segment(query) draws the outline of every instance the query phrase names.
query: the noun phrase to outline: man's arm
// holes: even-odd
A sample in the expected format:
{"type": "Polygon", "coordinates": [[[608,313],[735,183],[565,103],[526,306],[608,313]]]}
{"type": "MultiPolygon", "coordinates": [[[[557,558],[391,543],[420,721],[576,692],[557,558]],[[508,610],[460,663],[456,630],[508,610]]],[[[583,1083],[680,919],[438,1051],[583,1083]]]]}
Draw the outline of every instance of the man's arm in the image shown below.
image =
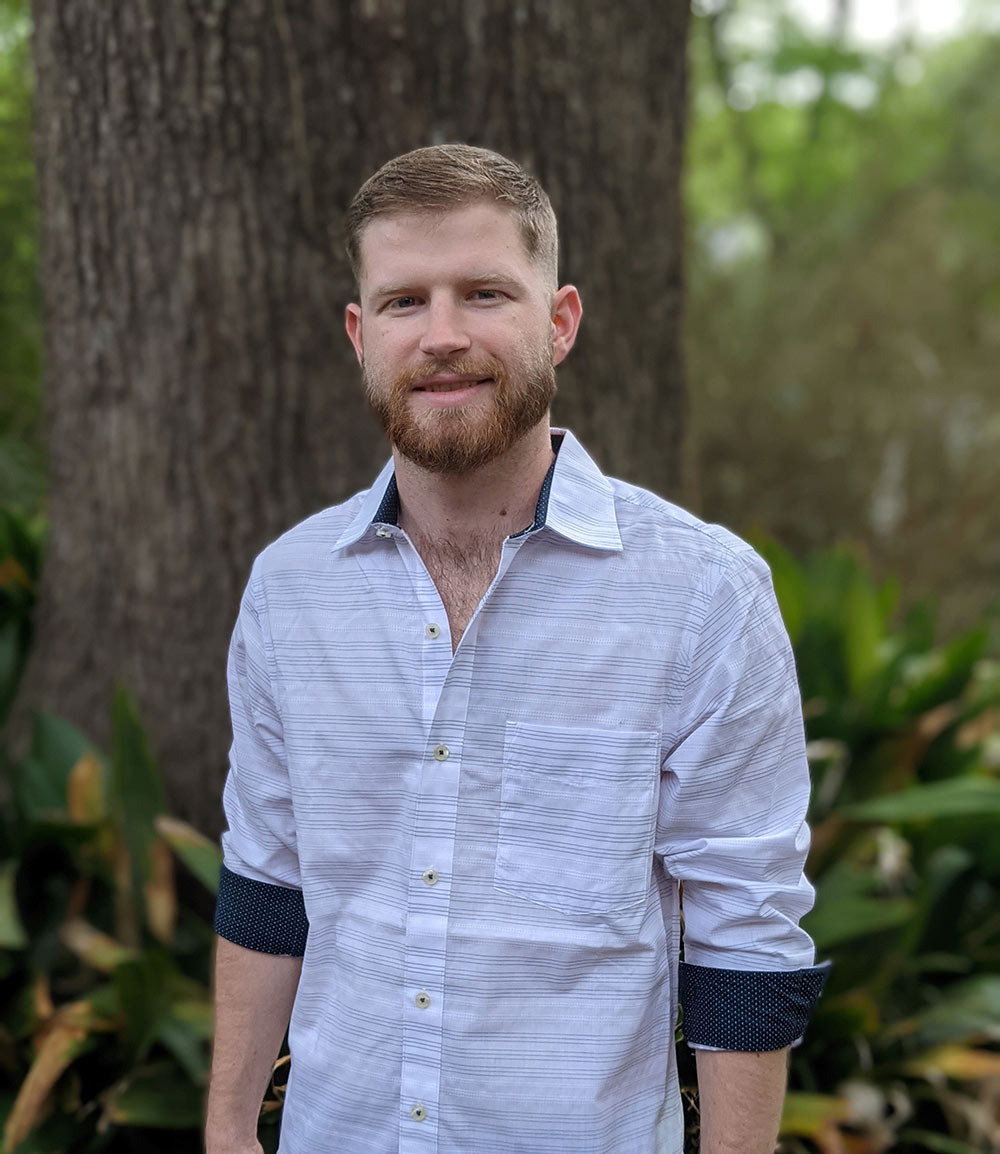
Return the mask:
{"type": "Polygon", "coordinates": [[[777,1139],[786,1084],[788,1053],[786,1049],[761,1052],[716,1051],[700,1049],[696,1051],[700,1107],[700,1154],[773,1154],[777,1139]]]}
{"type": "Polygon", "coordinates": [[[302,965],[302,958],[265,953],[243,948],[219,936],[216,943],[214,1048],[205,1137],[207,1154],[260,1154],[261,1148],[257,1140],[257,1123],[262,1100],[289,1022],[302,965]]]}
{"type": "Polygon", "coordinates": [[[815,965],[814,945],[799,923],[812,905],[813,892],[802,872],[810,841],[805,819],[810,790],[800,698],[793,656],[765,564],[743,546],[736,544],[733,561],[703,594],[705,607],[678,716],[680,739],[665,755],[656,846],[668,875],[681,884],[685,955],[678,972],[685,1040],[696,1049],[702,1105],[703,1154],[771,1154],[780,1121],[788,1047],[803,1034],[829,968],[815,965]]]}

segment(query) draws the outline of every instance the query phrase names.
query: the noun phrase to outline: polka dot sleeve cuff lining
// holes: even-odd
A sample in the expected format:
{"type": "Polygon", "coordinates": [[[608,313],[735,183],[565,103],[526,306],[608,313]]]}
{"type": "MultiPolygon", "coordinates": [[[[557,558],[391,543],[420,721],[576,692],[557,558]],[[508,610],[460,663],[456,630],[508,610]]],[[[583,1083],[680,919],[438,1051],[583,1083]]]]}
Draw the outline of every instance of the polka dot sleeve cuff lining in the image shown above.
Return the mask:
{"type": "Polygon", "coordinates": [[[793,971],[740,971],[699,966],[681,962],[680,967],[679,995],[683,1011],[683,1030],[685,1038],[691,1045],[723,1050],[756,1052],[782,1049],[794,1043],[802,1034],[828,975],[830,963],[793,971]]]}
{"type": "Polygon", "coordinates": [[[260,952],[288,956],[303,956],[309,929],[301,890],[262,882],[236,874],[223,865],[220,871],[220,883],[215,918],[215,930],[218,935],[242,947],[260,952]]]}

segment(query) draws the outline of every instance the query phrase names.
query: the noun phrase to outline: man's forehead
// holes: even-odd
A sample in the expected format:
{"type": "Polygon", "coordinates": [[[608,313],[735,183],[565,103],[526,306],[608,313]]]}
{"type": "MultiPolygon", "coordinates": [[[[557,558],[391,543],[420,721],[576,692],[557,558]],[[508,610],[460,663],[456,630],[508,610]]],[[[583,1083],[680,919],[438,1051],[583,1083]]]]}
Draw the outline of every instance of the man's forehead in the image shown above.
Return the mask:
{"type": "Polygon", "coordinates": [[[493,202],[475,202],[471,204],[447,209],[419,209],[380,214],[366,222],[359,234],[359,252],[363,269],[369,260],[388,258],[410,247],[417,248],[424,244],[433,245],[447,241],[447,234],[454,234],[457,240],[476,246],[510,250],[513,258],[528,255],[515,213],[511,209],[493,202]]]}
{"type": "Polygon", "coordinates": [[[437,207],[418,207],[379,212],[368,219],[362,227],[361,237],[372,231],[404,230],[434,232],[460,221],[477,222],[490,222],[501,228],[505,223],[517,229],[517,216],[513,207],[487,198],[481,198],[451,206],[437,207]]]}

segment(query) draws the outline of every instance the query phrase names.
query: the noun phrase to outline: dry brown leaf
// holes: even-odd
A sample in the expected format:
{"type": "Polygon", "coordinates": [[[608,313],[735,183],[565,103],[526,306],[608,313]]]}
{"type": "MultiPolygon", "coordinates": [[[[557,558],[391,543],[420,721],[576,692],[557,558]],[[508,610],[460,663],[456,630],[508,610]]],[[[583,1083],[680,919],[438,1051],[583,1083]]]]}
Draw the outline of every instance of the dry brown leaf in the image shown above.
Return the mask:
{"type": "Polygon", "coordinates": [[[43,973],[38,974],[32,987],[32,1006],[36,1018],[43,1022],[51,1018],[55,1013],[48,977],[43,973]]]}
{"type": "Polygon", "coordinates": [[[154,827],[159,834],[169,841],[174,841],[197,847],[201,846],[215,848],[217,844],[188,823],[170,815],[160,814],[154,820],[154,827]]]}
{"type": "Polygon", "coordinates": [[[177,917],[177,901],[174,880],[173,856],[167,843],[158,838],[150,847],[150,877],[144,888],[144,893],[148,924],[151,931],[160,942],[168,944],[172,941],[177,917]]]}
{"type": "Polygon", "coordinates": [[[88,1034],[88,1028],[67,1018],[63,1020],[54,1021],[47,1031],[30,1069],[20,1088],[4,1127],[3,1138],[5,1152],[14,1150],[39,1122],[52,1088],[77,1054],[88,1034]]]}
{"type": "Polygon", "coordinates": [[[70,817],[76,822],[87,824],[97,823],[106,817],[106,808],[104,794],[103,769],[92,753],[84,753],[70,771],[67,782],[67,801],[70,817]]]}
{"type": "Polygon", "coordinates": [[[974,748],[982,743],[994,733],[1000,733],[1000,710],[985,710],[961,726],[956,735],[956,743],[959,749],[966,750],[974,748]]]}
{"type": "Polygon", "coordinates": [[[932,1050],[908,1062],[904,1068],[909,1072],[932,1081],[939,1081],[942,1076],[960,1081],[976,1081],[989,1078],[1000,1078],[1000,1053],[973,1047],[954,1045],[945,1045],[932,1050]]]}
{"type": "Polygon", "coordinates": [[[928,742],[933,740],[951,724],[952,724],[958,715],[959,710],[956,704],[952,702],[948,702],[931,709],[920,717],[917,723],[917,729],[921,737],[928,742]]]}
{"type": "Polygon", "coordinates": [[[136,956],[136,952],[120,943],[110,936],[100,931],[82,918],[75,918],[65,923],[60,930],[60,938],[70,951],[94,968],[105,973],[110,973],[122,962],[130,960],[136,956]]]}
{"type": "Polygon", "coordinates": [[[114,843],[111,855],[114,883],[115,928],[117,939],[128,947],[139,948],[142,942],[136,917],[134,897],[131,860],[123,840],[119,836],[114,843]]]}
{"type": "Polygon", "coordinates": [[[29,590],[33,587],[32,582],[25,569],[15,558],[9,556],[0,561],[0,585],[16,583],[29,590]]]}

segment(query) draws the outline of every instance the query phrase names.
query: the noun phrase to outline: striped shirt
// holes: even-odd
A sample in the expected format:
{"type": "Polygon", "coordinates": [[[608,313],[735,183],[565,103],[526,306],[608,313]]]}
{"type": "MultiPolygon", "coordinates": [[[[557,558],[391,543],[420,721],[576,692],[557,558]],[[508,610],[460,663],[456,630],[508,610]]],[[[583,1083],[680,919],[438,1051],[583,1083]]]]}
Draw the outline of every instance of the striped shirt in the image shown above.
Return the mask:
{"type": "Polygon", "coordinates": [[[305,955],[289,1033],[292,1060],[279,1151],[288,1154],[681,1154],[684,1130],[673,1047],[680,1000],[688,1043],[724,1049],[777,1050],[800,1036],[825,975],[799,922],[813,898],[804,874],[808,781],[797,676],[766,566],[748,545],[640,488],[604,477],[571,433],[554,433],[557,457],[543,486],[533,526],[504,540],[498,571],[453,654],[443,602],[411,542],[396,524],[398,504],[391,461],[370,489],[301,523],[255,561],[232,642],[229,671],[234,737],[224,803],[228,820],[216,928],[221,935],[250,949],[305,955]]]}

